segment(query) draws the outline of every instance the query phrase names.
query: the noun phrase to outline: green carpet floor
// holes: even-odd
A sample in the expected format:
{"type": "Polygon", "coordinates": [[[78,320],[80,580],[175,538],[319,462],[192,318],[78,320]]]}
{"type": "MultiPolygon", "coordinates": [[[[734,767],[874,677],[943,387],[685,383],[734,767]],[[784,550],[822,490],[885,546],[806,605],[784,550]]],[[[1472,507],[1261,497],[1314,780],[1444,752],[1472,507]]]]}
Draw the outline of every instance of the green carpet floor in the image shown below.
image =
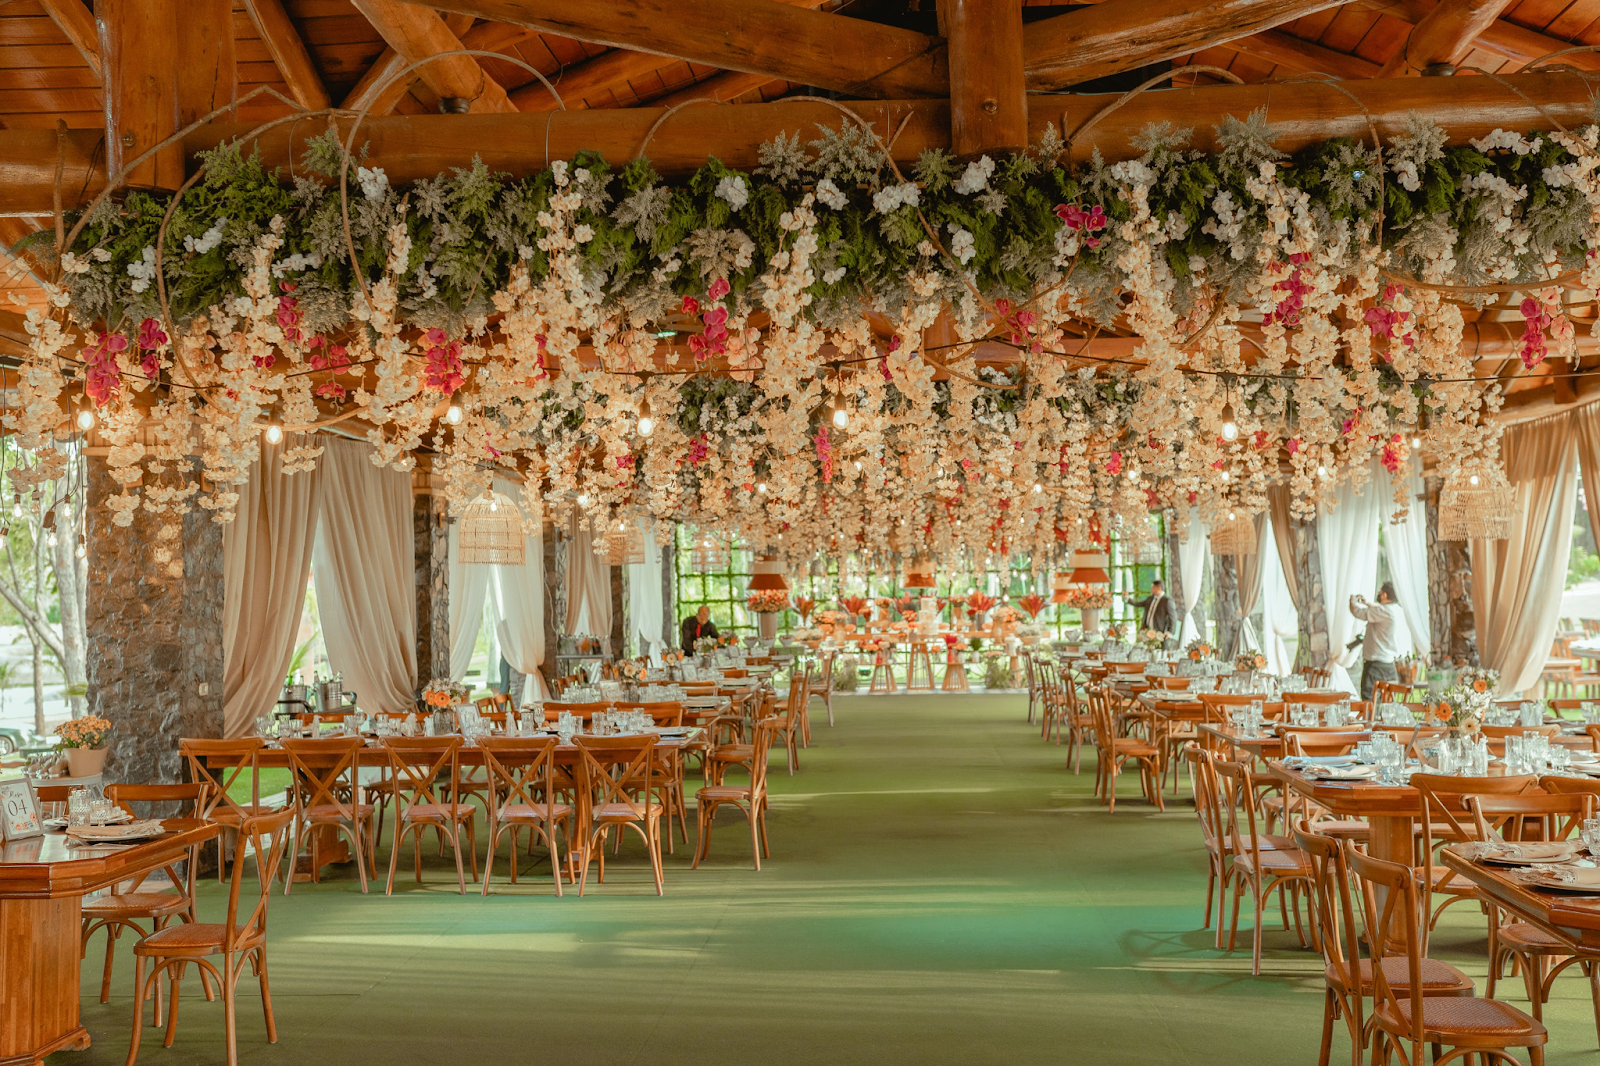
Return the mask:
{"type": "MultiPolygon", "coordinates": [[[[1314,1063],[1321,1013],[1321,960],[1270,924],[1265,975],[1252,978],[1248,950],[1222,955],[1199,928],[1204,878],[1192,806],[1175,801],[1160,815],[1135,798],[1108,816],[1091,795],[1092,776],[1063,771],[1063,753],[1024,723],[1020,696],[837,698],[837,727],[821,722],[794,778],[774,763],[770,862],[754,873],[742,824],[721,823],[709,866],[691,872],[688,846],[667,860],[667,896],[654,897],[642,851],[633,843],[586,898],[554,899],[546,871],[513,889],[498,878],[491,898],[457,896],[449,861],[430,856],[421,888],[403,870],[394,898],[359,894],[353,866],[270,903],[270,964],[280,1043],[267,1045],[252,980],[241,983],[239,1041],[241,1062],[367,1064],[543,1062],[574,1066],[764,1064],[1314,1063]]],[[[110,1003],[98,1004],[100,938],[85,963],[83,1013],[95,1046],[52,1063],[122,1063],[128,1049],[132,970],[124,940],[110,1003]]],[[[151,1065],[223,1062],[220,1004],[205,1004],[191,976],[173,1049],[147,1030],[139,1061],[151,1065]]],[[[1548,1013],[1551,1064],[1596,1061],[1596,1038],[1584,981],[1563,979],[1548,1013]]],[[[1436,939],[1437,952],[1483,978],[1483,917],[1458,906],[1436,939]]],[[[201,900],[202,917],[214,921],[225,901],[214,885],[201,900]]],[[[1349,1061],[1341,1030],[1333,1061],[1349,1061]]]]}

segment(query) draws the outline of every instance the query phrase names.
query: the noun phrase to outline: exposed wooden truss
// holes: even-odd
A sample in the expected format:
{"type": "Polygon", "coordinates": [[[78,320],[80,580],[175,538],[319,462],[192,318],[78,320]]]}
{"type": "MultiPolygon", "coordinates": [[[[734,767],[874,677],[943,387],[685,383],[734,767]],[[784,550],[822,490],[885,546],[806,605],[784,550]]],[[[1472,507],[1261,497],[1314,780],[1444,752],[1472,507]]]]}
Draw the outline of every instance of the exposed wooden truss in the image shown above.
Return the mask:
{"type": "Polygon", "coordinates": [[[441,100],[456,102],[452,109],[477,114],[512,112],[516,110],[502,85],[487,74],[475,56],[452,54],[464,48],[460,38],[437,12],[400,0],[353,0],[356,6],[380,33],[391,49],[408,64],[420,64],[415,73],[441,100]]]}

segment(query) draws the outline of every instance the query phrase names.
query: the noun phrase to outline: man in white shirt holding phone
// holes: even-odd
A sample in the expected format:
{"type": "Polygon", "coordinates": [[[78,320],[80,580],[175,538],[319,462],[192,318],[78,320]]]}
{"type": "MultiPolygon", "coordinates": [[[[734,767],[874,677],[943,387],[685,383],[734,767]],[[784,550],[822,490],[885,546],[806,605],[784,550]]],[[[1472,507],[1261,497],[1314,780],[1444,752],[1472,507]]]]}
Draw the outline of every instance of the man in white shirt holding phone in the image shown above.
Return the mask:
{"type": "Polygon", "coordinates": [[[1366,622],[1362,651],[1363,665],[1360,681],[1360,696],[1363,701],[1371,701],[1377,681],[1397,682],[1398,678],[1395,662],[1399,654],[1396,631],[1399,620],[1399,611],[1392,582],[1384,582],[1378,591],[1376,604],[1368,601],[1360,594],[1352,595],[1348,608],[1353,616],[1366,622]]]}

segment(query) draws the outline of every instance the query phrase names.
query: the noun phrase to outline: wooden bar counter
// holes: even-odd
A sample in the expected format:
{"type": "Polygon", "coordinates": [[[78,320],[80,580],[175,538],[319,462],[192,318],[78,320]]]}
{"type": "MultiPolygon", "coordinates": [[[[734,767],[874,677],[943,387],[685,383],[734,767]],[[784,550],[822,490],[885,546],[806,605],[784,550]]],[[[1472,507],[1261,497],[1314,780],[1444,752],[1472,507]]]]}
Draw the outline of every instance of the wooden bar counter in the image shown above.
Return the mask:
{"type": "Polygon", "coordinates": [[[158,839],[129,846],[74,847],[62,832],[0,844],[0,1066],[33,1066],[55,1051],[88,1048],[90,1036],[79,1022],[81,897],[183,858],[190,848],[212,838],[219,831],[215,825],[186,819],[166,820],[167,833],[158,839]]]}

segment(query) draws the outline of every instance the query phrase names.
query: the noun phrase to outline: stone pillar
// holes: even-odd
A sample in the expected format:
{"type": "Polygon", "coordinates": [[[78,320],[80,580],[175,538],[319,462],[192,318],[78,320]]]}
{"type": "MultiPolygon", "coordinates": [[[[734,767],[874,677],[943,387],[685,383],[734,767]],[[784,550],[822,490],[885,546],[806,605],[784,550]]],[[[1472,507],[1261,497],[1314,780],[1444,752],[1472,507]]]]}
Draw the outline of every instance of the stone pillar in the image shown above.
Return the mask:
{"type": "Polygon", "coordinates": [[[1472,596],[1472,578],[1469,546],[1464,541],[1442,541],[1437,538],[1440,479],[1431,476],[1426,482],[1425,493],[1430,624],[1433,650],[1433,665],[1442,666],[1452,662],[1478,666],[1475,618],[1472,596]]]}
{"type": "Polygon", "coordinates": [[[1217,648],[1224,659],[1230,659],[1239,653],[1242,622],[1238,590],[1236,557],[1230,554],[1213,556],[1213,599],[1217,632],[1217,648]]]}
{"type": "Polygon", "coordinates": [[[626,642],[630,634],[626,609],[627,600],[625,589],[624,566],[610,566],[609,571],[609,584],[611,603],[611,630],[608,641],[608,651],[613,659],[620,659],[626,655],[626,642]]]}
{"type": "Polygon", "coordinates": [[[416,656],[418,676],[417,697],[431,679],[448,677],[450,670],[449,594],[448,583],[448,518],[443,497],[434,495],[430,486],[431,475],[419,468],[413,475],[413,514],[416,622],[416,656]]]}
{"type": "Polygon", "coordinates": [[[679,625],[677,617],[676,596],[676,542],[675,538],[662,548],[662,567],[663,639],[667,649],[676,647],[679,639],[679,625]]]}
{"type": "Polygon", "coordinates": [[[557,663],[560,636],[564,633],[567,609],[566,563],[569,544],[553,524],[547,524],[542,530],[542,542],[544,569],[544,639],[545,657],[542,665],[547,680],[561,675],[557,663]]]}
{"type": "Polygon", "coordinates": [[[1307,665],[1322,669],[1330,661],[1329,636],[1321,572],[1319,539],[1316,520],[1293,518],[1291,522],[1294,562],[1303,607],[1299,612],[1299,640],[1296,665],[1307,665]]]}
{"type": "Polygon", "coordinates": [[[183,778],[177,742],[183,737],[221,737],[223,730],[223,571],[222,526],[211,521],[211,514],[197,508],[183,518],[180,544],[182,575],[171,575],[155,558],[159,521],[141,508],[130,527],[114,527],[104,501],[119,488],[107,474],[104,457],[89,456],[86,529],[87,559],[87,712],[107,717],[113,724],[106,779],[137,783],[173,783],[183,778]]]}

